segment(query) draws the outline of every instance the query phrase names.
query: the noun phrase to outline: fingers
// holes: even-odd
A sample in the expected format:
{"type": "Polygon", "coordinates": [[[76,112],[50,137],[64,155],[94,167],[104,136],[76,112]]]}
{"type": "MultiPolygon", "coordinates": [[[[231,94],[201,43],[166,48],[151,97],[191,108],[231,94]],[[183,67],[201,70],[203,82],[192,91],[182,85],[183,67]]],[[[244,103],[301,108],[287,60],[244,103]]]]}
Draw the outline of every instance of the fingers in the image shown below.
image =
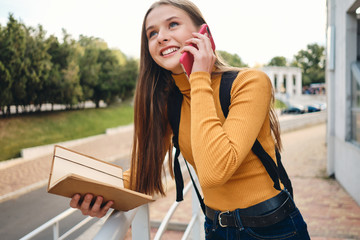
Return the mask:
{"type": "Polygon", "coordinates": [[[70,207],[74,208],[78,208],[79,207],[79,203],[81,196],[79,194],[75,194],[72,198],[70,202],[70,207]]]}
{"type": "Polygon", "coordinates": [[[101,205],[103,201],[103,198],[101,196],[97,196],[95,201],[92,207],[89,204],[90,208],[88,211],[88,215],[92,217],[100,217],[101,205]]]}
{"type": "Polygon", "coordinates": [[[94,197],[90,194],[86,194],[83,201],[80,206],[80,209],[84,215],[91,215],[89,214],[90,212],[90,205],[93,198],[94,197]]]}
{"type": "Polygon", "coordinates": [[[216,60],[216,57],[212,48],[211,42],[207,35],[205,35],[197,33],[193,33],[194,37],[190,39],[185,42],[187,44],[192,44],[196,46],[197,47],[189,46],[185,46],[182,50],[182,52],[187,51],[191,53],[194,57],[194,61],[193,65],[192,72],[200,72],[198,71],[208,72],[211,74],[214,64],[216,60]]]}
{"type": "Polygon", "coordinates": [[[113,201],[108,201],[110,202],[107,202],[105,206],[101,209],[100,213],[100,217],[101,217],[105,216],[108,211],[114,203],[113,201]]]}
{"type": "Polygon", "coordinates": [[[94,196],[90,194],[86,194],[82,202],[81,201],[81,197],[79,194],[75,194],[72,198],[70,202],[70,206],[73,208],[77,208],[81,211],[83,215],[87,215],[92,217],[96,217],[100,218],[106,215],[106,214],[114,202],[112,201],[107,202],[102,208],[103,202],[103,197],[99,196],[95,197],[94,196]]]}
{"type": "Polygon", "coordinates": [[[209,38],[207,33],[204,34],[196,33],[197,32],[193,33],[194,38],[188,39],[185,43],[190,45],[191,44],[197,46],[197,49],[205,49],[205,50],[213,52],[211,43],[210,38],[209,38]]]}

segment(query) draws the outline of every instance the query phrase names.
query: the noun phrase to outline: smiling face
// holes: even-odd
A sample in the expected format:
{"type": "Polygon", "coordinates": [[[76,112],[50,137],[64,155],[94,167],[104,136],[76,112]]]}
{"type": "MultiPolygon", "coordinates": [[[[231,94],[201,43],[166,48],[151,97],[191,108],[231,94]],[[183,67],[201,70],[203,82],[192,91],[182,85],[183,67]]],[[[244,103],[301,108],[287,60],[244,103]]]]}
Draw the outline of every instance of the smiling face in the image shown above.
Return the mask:
{"type": "Polygon", "coordinates": [[[199,27],[195,26],[193,22],[187,13],[181,9],[168,5],[160,5],[152,10],[147,16],[145,25],[149,51],[152,58],[158,65],[170,71],[175,74],[178,74],[184,72],[179,62],[181,54],[181,50],[185,45],[185,41],[193,37],[192,33],[197,31],[199,27]]]}

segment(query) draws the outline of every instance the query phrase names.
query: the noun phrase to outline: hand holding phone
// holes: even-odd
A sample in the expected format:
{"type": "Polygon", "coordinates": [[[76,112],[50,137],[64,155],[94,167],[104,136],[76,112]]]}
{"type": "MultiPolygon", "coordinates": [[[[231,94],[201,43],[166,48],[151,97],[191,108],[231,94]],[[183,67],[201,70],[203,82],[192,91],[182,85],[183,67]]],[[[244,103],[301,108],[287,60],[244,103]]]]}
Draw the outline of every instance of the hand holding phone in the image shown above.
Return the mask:
{"type": "MultiPolygon", "coordinates": [[[[180,60],[180,62],[182,67],[187,75],[188,77],[191,74],[194,61],[194,56],[189,52],[185,52],[181,55],[180,60]]],[[[208,26],[207,24],[203,24],[199,32],[201,34],[209,33],[208,34],[208,36],[211,42],[212,48],[214,52],[215,50],[215,44],[208,26]]],[[[196,47],[193,43],[192,46],[196,47]]]]}

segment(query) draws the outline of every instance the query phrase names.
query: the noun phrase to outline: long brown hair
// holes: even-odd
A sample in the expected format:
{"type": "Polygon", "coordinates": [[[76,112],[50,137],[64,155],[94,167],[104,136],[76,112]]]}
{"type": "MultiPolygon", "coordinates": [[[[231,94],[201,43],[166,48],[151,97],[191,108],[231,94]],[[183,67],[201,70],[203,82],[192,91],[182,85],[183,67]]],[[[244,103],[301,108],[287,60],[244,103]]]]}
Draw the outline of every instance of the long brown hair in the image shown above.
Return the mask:
{"type": "MultiPolygon", "coordinates": [[[[156,2],[150,7],[145,15],[142,26],[141,39],[140,67],[134,100],[134,133],[131,166],[131,175],[130,184],[131,188],[139,192],[150,194],[158,193],[164,196],[165,192],[162,184],[163,164],[166,153],[169,153],[169,166],[170,172],[172,175],[172,146],[170,139],[172,133],[168,123],[167,112],[167,100],[170,89],[175,85],[171,75],[171,72],[159,66],[151,57],[148,46],[148,40],[146,34],[146,19],[150,12],[155,8],[162,5],[170,5],[183,10],[187,13],[192,20],[195,26],[199,27],[206,22],[199,9],[191,2],[187,0],[161,0],[156,2]]],[[[276,140],[277,145],[281,146],[280,134],[277,121],[273,121],[273,117],[271,117],[272,121],[271,127],[276,140]]],[[[218,56],[214,66],[218,69],[217,73],[234,69],[227,66],[218,56]]],[[[270,116],[277,116],[272,113],[270,116]]]]}

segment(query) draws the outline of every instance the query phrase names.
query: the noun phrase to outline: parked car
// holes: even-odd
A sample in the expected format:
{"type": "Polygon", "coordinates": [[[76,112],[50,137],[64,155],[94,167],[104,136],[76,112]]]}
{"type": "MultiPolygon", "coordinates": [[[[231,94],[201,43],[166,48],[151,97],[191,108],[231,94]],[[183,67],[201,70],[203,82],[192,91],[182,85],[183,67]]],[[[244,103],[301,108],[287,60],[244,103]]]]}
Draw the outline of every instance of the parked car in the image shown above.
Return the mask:
{"type": "Polygon", "coordinates": [[[305,110],[304,109],[299,107],[298,107],[293,106],[289,107],[283,110],[282,113],[283,114],[301,114],[305,113],[305,110]]]}
{"type": "Polygon", "coordinates": [[[313,106],[307,106],[307,112],[312,113],[313,112],[317,112],[321,111],[321,109],[317,107],[313,106]]]}

